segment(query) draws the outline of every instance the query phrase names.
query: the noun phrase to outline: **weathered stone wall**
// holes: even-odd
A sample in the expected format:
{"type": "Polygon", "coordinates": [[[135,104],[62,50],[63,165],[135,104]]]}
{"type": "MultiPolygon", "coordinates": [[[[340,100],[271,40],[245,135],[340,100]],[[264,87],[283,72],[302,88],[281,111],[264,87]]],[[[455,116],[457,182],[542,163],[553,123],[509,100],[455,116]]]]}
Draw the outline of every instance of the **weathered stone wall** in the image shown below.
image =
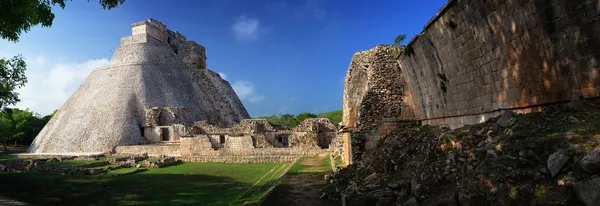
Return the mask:
{"type": "Polygon", "coordinates": [[[224,147],[228,149],[254,149],[252,137],[249,135],[245,135],[243,136],[228,136],[228,137],[225,143],[224,147]]]}
{"type": "Polygon", "coordinates": [[[345,80],[345,85],[343,99],[343,119],[342,124],[350,128],[356,128],[368,126],[372,124],[377,124],[382,118],[391,117],[405,117],[409,120],[413,115],[409,109],[402,110],[405,106],[402,101],[405,97],[404,92],[404,84],[403,75],[395,59],[399,52],[399,48],[391,46],[380,45],[369,50],[355,53],[351,61],[345,80]]]}
{"type": "Polygon", "coordinates": [[[154,156],[163,155],[180,155],[180,144],[155,144],[151,145],[143,145],[121,146],[116,146],[115,150],[117,154],[136,155],[142,154],[146,153],[146,154],[154,156]]]}
{"type": "Polygon", "coordinates": [[[568,101],[574,92],[580,92],[587,98],[600,96],[600,53],[596,48],[600,43],[600,3],[595,0],[513,1],[493,1],[451,0],[425,27],[424,31],[413,39],[408,45],[411,54],[401,56],[398,62],[408,89],[412,95],[412,102],[406,102],[413,107],[416,118],[426,124],[438,124],[456,127],[465,124],[477,123],[498,114],[500,110],[528,108],[546,104],[568,101]]]}
{"type": "Polygon", "coordinates": [[[420,120],[423,124],[442,125],[454,128],[469,124],[480,123],[507,110],[522,112],[539,111],[544,105],[569,101],[573,94],[581,93],[587,98],[600,96],[600,52],[595,48],[600,46],[600,2],[595,0],[510,1],[490,0],[486,1],[468,0],[450,0],[425,26],[423,32],[415,36],[399,53],[390,46],[380,46],[354,54],[346,79],[344,93],[344,115],[343,122],[351,132],[353,154],[356,159],[366,149],[374,149],[378,140],[405,120],[420,120]],[[396,119],[387,123],[381,123],[389,118],[396,119]],[[396,56],[396,64],[389,60],[396,56]],[[389,98],[380,98],[378,94],[389,98]]]}
{"type": "Polygon", "coordinates": [[[208,135],[196,135],[198,136],[190,137],[182,137],[180,140],[180,154],[183,156],[191,156],[195,154],[199,151],[214,151],[213,146],[210,139],[209,139],[208,135]]]}

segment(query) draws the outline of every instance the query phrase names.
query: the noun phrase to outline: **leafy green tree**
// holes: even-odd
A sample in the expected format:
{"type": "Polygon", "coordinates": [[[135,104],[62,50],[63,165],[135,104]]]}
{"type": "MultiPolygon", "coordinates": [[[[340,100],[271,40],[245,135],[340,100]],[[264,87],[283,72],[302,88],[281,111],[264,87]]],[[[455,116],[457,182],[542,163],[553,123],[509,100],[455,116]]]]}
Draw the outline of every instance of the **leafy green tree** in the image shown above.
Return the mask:
{"type": "Polygon", "coordinates": [[[265,119],[272,124],[281,126],[289,129],[298,126],[303,121],[308,118],[326,118],[330,120],[335,125],[339,124],[342,120],[342,110],[334,110],[336,111],[327,112],[316,115],[317,114],[307,113],[307,112],[296,115],[288,114],[278,115],[266,116],[256,117],[258,118],[265,119]]]}
{"type": "MultiPolygon", "coordinates": [[[[28,32],[32,26],[41,25],[44,27],[50,27],[52,24],[55,16],[52,10],[52,6],[58,6],[64,9],[66,5],[64,0],[2,0],[0,3],[0,37],[1,37],[10,41],[17,42],[22,32],[28,32]]],[[[103,8],[109,10],[123,4],[126,0],[99,0],[99,1],[103,8]]]]}
{"type": "Polygon", "coordinates": [[[27,109],[26,110],[22,110],[14,108],[6,108],[0,112],[0,142],[4,147],[5,151],[7,148],[8,142],[14,142],[15,145],[29,145],[46,124],[55,112],[49,115],[42,117],[42,116],[27,109]]]}
{"type": "Polygon", "coordinates": [[[298,125],[304,121],[305,119],[310,118],[316,118],[317,116],[316,114],[308,113],[304,112],[306,113],[301,113],[295,116],[296,124],[297,125],[298,125]]]}
{"type": "Polygon", "coordinates": [[[0,129],[1,127],[0,135],[4,136],[2,144],[6,152],[7,148],[6,146],[8,143],[8,141],[14,141],[16,144],[24,138],[28,132],[30,125],[31,118],[33,117],[33,113],[29,110],[9,109],[4,109],[0,114],[0,129]]]}
{"type": "Polygon", "coordinates": [[[341,110],[336,110],[329,112],[325,112],[318,115],[319,118],[325,118],[329,119],[332,123],[336,125],[336,126],[342,121],[343,113],[341,110]]]}
{"type": "Polygon", "coordinates": [[[27,83],[27,79],[25,75],[26,64],[22,57],[19,55],[9,59],[4,58],[0,59],[0,109],[2,109],[8,105],[12,105],[19,101],[18,94],[15,90],[22,87],[27,83]]]}

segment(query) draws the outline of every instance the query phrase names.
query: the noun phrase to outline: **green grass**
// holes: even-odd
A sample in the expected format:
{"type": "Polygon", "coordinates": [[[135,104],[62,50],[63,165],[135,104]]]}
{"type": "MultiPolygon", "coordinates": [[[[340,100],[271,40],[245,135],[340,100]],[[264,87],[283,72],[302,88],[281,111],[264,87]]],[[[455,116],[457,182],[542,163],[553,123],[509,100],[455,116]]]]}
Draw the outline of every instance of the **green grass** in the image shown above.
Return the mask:
{"type": "MultiPolygon", "coordinates": [[[[164,168],[150,169],[144,172],[125,176],[73,176],[45,173],[0,173],[0,181],[2,185],[0,191],[1,195],[35,205],[189,205],[230,205],[236,198],[243,196],[235,203],[240,204],[249,200],[257,200],[269,186],[263,184],[270,184],[274,179],[267,176],[252,188],[256,182],[274,168],[280,168],[283,164],[276,163],[254,164],[210,163],[180,163],[164,168]],[[246,193],[256,194],[252,196],[242,194],[246,193]]],[[[127,172],[123,169],[110,172],[127,172]]]]}
{"type": "Polygon", "coordinates": [[[129,173],[134,171],[138,169],[139,168],[134,167],[131,167],[127,168],[123,168],[115,170],[109,170],[108,173],[109,174],[113,175],[129,173]]]}
{"type": "Polygon", "coordinates": [[[288,173],[288,175],[311,174],[323,173],[324,172],[331,171],[331,165],[329,157],[326,155],[322,156],[314,155],[315,156],[303,157],[299,158],[297,162],[291,168],[288,173]]]}

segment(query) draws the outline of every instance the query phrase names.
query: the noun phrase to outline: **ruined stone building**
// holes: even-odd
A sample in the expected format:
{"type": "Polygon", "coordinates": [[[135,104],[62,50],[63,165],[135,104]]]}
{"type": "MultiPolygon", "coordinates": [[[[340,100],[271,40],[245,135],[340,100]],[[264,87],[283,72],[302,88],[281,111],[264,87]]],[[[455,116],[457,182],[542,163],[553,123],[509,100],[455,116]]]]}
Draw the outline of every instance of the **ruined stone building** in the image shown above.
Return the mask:
{"type": "Polygon", "coordinates": [[[282,129],[272,125],[263,119],[251,119],[232,87],[216,73],[206,68],[206,59],[205,48],[193,41],[189,41],[182,35],[169,29],[162,23],[153,19],[149,19],[132,25],[132,35],[121,39],[121,43],[115,52],[108,66],[95,69],[60,109],[38,135],[28,150],[29,155],[40,155],[62,153],[110,153],[139,155],[143,154],[176,156],[185,161],[258,162],[282,162],[291,161],[299,155],[312,155],[320,150],[329,148],[332,142],[336,143],[336,127],[327,119],[319,118],[307,119],[298,126],[289,130],[282,129]]]}
{"type": "Polygon", "coordinates": [[[308,118],[296,127],[290,130],[278,130],[264,119],[246,119],[230,127],[220,127],[203,121],[199,121],[189,128],[187,135],[178,136],[176,139],[159,143],[151,143],[116,147],[116,154],[140,154],[178,156],[183,160],[190,161],[258,162],[280,162],[289,161],[299,155],[311,155],[320,150],[335,147],[337,133],[335,125],[325,118],[308,118]]]}
{"type": "Polygon", "coordinates": [[[153,19],[131,24],[132,36],[123,37],[108,66],[94,69],[81,85],[63,105],[35,139],[28,150],[29,153],[105,152],[114,150],[118,145],[132,145],[168,141],[177,141],[180,136],[188,134],[195,121],[204,120],[214,125],[226,127],[231,126],[250,116],[228,82],[224,80],[216,73],[206,68],[206,56],[204,47],[176,32],[168,29],[164,24],[153,19]]]}
{"type": "Polygon", "coordinates": [[[376,148],[377,142],[393,128],[414,122],[430,125],[439,125],[455,128],[468,124],[480,123],[511,109],[520,114],[539,110],[545,105],[564,102],[581,95],[585,98],[600,97],[600,52],[596,49],[600,44],[600,12],[596,1],[583,0],[533,1],[483,1],[449,0],[431,20],[424,26],[424,30],[403,47],[381,45],[371,49],[354,54],[345,81],[343,108],[346,149],[353,152],[347,154],[347,158],[358,158],[363,152],[376,148]]]}

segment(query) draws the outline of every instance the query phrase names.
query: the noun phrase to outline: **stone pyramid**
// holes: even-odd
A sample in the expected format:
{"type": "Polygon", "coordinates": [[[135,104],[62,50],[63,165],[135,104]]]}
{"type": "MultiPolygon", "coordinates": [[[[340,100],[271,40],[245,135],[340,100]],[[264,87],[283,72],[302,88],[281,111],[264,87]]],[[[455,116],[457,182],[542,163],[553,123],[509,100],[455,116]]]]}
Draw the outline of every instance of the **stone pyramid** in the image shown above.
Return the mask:
{"type": "Polygon", "coordinates": [[[148,112],[159,108],[163,110],[162,125],[192,125],[194,121],[203,120],[219,126],[228,127],[250,116],[228,82],[222,79],[219,74],[206,68],[205,48],[193,41],[188,41],[182,34],[170,30],[162,23],[153,19],[149,19],[132,25],[132,35],[121,39],[120,45],[116,50],[108,66],[95,69],[63,105],[38,135],[28,149],[28,153],[86,153],[111,151],[118,145],[134,145],[143,143],[144,126],[148,126],[148,112]]]}

